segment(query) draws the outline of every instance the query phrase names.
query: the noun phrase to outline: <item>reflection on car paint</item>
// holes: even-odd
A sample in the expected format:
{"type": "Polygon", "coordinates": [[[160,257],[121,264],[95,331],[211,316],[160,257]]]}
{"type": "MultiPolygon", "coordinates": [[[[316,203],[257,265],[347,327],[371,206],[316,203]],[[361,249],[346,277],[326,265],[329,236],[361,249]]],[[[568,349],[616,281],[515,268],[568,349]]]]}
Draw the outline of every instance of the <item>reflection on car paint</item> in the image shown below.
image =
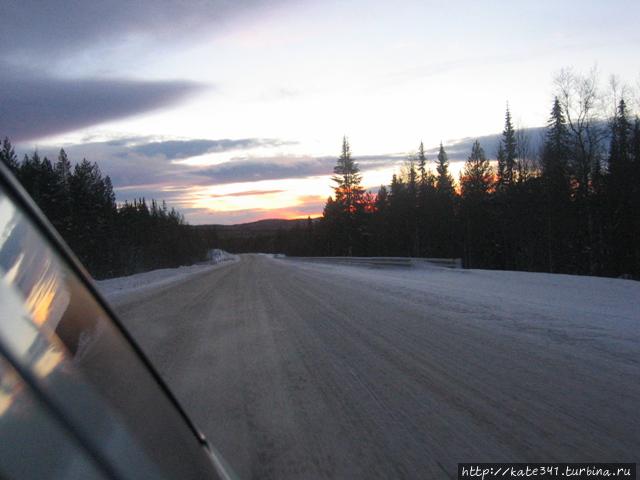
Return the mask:
{"type": "Polygon", "coordinates": [[[57,420],[51,416],[45,405],[36,398],[30,388],[10,364],[0,355],[0,439],[9,441],[0,441],[0,477],[10,479],[29,479],[29,478],[102,480],[108,478],[102,472],[100,466],[85,455],[82,447],[73,436],[69,435],[57,420]]]}
{"type": "Polygon", "coordinates": [[[13,206],[7,197],[0,197],[0,289],[0,303],[3,309],[3,317],[0,323],[0,342],[5,350],[20,367],[37,379],[57,410],[76,424],[83,438],[99,434],[106,449],[120,464],[125,478],[133,472],[153,472],[159,479],[164,477],[140,448],[125,423],[88,383],[80,369],[72,367],[80,357],[76,357],[82,342],[84,355],[95,334],[101,316],[84,315],[79,323],[73,315],[69,316],[72,295],[75,290],[81,296],[81,287],[66,271],[65,266],[46,245],[40,235],[13,206]]]}

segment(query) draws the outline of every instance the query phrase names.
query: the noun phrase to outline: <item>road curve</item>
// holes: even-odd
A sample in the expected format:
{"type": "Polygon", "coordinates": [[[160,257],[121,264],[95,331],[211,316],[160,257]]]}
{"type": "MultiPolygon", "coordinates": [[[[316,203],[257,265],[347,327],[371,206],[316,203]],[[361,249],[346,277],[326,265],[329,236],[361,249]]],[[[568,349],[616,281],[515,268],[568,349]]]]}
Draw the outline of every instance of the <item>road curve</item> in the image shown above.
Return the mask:
{"type": "Polygon", "coordinates": [[[551,320],[525,319],[516,312],[489,308],[487,301],[472,308],[451,296],[430,294],[428,287],[405,287],[385,281],[386,270],[353,267],[353,275],[342,269],[247,254],[238,262],[191,278],[179,284],[149,292],[115,308],[202,431],[243,478],[455,478],[458,462],[640,462],[640,372],[637,339],[619,338],[614,330],[591,338],[577,325],[560,330],[549,327],[551,320]],[[574,327],[581,335],[565,334],[574,327]]]}

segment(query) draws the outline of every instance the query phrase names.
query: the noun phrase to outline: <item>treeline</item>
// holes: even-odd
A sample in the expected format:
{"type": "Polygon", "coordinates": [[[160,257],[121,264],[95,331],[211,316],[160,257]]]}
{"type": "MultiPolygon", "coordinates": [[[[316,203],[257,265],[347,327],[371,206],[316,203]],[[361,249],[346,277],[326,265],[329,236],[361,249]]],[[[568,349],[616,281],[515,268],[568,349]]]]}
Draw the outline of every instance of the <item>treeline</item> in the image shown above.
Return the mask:
{"type": "Polygon", "coordinates": [[[511,113],[507,107],[504,130],[493,163],[478,142],[473,145],[458,181],[452,177],[446,152],[441,144],[434,171],[430,170],[422,143],[401,172],[375,194],[364,192],[357,164],[353,160],[348,140],[344,137],[341,154],[334,169],[334,196],[328,199],[321,220],[289,231],[277,244],[284,253],[297,255],[460,257],[466,267],[598,275],[640,277],[640,119],[630,113],[625,98],[616,98],[614,111],[607,119],[597,107],[602,98],[593,76],[581,76],[565,72],[556,79],[557,88],[541,148],[534,149],[529,138],[514,128],[511,113]]]}
{"type": "Polygon", "coordinates": [[[41,158],[37,151],[19,161],[9,140],[5,138],[0,151],[0,158],[14,174],[93,277],[99,279],[131,274],[157,268],[167,268],[190,264],[205,259],[211,242],[205,232],[198,231],[184,222],[183,216],[174,209],[168,209],[164,202],[160,205],[154,200],[148,202],[143,198],[117,205],[109,176],[103,176],[97,164],[84,159],[73,167],[64,150],[60,150],[58,157],[53,163],[47,157],[41,158]]]}

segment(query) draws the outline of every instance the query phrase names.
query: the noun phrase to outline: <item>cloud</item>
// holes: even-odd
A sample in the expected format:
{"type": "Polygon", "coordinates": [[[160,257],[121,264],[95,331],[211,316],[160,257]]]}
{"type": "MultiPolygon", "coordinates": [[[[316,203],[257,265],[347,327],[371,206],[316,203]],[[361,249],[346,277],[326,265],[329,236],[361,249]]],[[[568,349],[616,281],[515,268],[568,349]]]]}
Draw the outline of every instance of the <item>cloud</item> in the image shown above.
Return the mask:
{"type": "MultiPolygon", "coordinates": [[[[73,163],[78,162],[84,158],[99,165],[103,173],[110,176],[116,188],[127,188],[136,187],[141,191],[145,190],[151,186],[158,191],[159,185],[163,186],[168,185],[175,187],[187,186],[201,183],[202,179],[192,174],[197,170],[184,165],[174,164],[162,156],[147,156],[134,152],[129,144],[143,142],[145,137],[124,137],[120,139],[110,139],[106,141],[96,141],[84,143],[62,145],[73,163]]],[[[59,146],[38,146],[40,156],[47,156],[51,159],[57,158],[59,146]]],[[[15,147],[18,154],[29,153],[34,149],[29,142],[23,142],[15,147]]]]}
{"type": "Polygon", "coordinates": [[[204,89],[203,85],[182,81],[140,81],[116,79],[62,79],[31,71],[11,69],[0,63],[0,90],[2,97],[0,104],[0,135],[7,136],[16,141],[28,140],[72,130],[168,106],[204,89]]]}
{"type": "Polygon", "coordinates": [[[71,2],[43,2],[39,0],[9,0],[3,3],[2,14],[2,27],[0,31],[0,43],[3,47],[2,55],[12,58],[28,56],[48,59],[76,54],[89,48],[102,45],[114,48],[119,43],[147,40],[151,44],[161,41],[174,42],[210,29],[215,25],[221,27],[235,17],[248,16],[260,5],[272,6],[275,1],[251,0],[238,1],[216,0],[186,2],[179,0],[137,0],[133,2],[126,0],[86,0],[71,2]]]}
{"type": "Polygon", "coordinates": [[[255,196],[272,194],[283,193],[286,191],[284,190],[247,190],[249,191],[244,191],[225,194],[214,194],[208,195],[212,198],[239,197],[244,196],[255,196]]]}
{"type": "Polygon", "coordinates": [[[335,161],[333,157],[274,157],[259,159],[238,159],[201,169],[199,174],[204,175],[213,184],[219,184],[291,178],[300,178],[327,174],[331,173],[335,161]]]}
{"type": "MultiPolygon", "coordinates": [[[[189,158],[187,154],[200,155],[209,151],[239,150],[244,148],[248,151],[258,147],[288,145],[297,143],[282,139],[245,138],[241,139],[206,139],[158,141],[152,136],[122,137],[63,146],[71,160],[75,162],[84,158],[98,163],[104,174],[108,174],[122,199],[140,196],[134,191],[143,192],[145,196],[150,196],[151,191],[162,192],[162,196],[154,195],[158,198],[165,198],[167,194],[166,186],[171,186],[173,190],[198,186],[309,177],[332,174],[336,161],[336,156],[308,156],[278,155],[258,157],[237,156],[224,163],[211,166],[199,166],[176,163],[171,160],[189,158]]],[[[376,155],[358,156],[354,158],[363,172],[387,166],[394,166],[406,158],[405,154],[376,155]]],[[[39,146],[40,155],[56,159],[60,147],[39,146]]],[[[16,147],[19,154],[30,153],[32,149],[28,142],[23,142],[16,147]]]]}
{"type": "Polygon", "coordinates": [[[121,71],[123,59],[136,66],[148,57],[160,55],[168,49],[187,45],[198,36],[221,31],[233,19],[259,15],[259,6],[273,6],[278,0],[250,0],[240,1],[214,0],[185,2],[180,0],[115,0],[106,2],[102,0],[87,0],[71,2],[56,2],[36,0],[9,0],[2,3],[2,27],[0,33],[0,133],[16,140],[33,139],[74,130],[172,105],[189,95],[201,91],[204,86],[184,81],[152,81],[106,78],[102,72],[121,71]]]}
{"type": "MultiPolygon", "coordinates": [[[[293,178],[301,178],[332,174],[337,158],[333,156],[312,157],[308,156],[275,156],[260,158],[236,158],[224,163],[204,168],[197,173],[206,177],[210,183],[219,184],[293,178]]],[[[393,166],[406,157],[399,157],[395,155],[371,155],[353,158],[363,172],[383,166],[393,166]]]]}
{"type": "MultiPolygon", "coordinates": [[[[489,159],[496,159],[499,143],[502,137],[501,133],[496,134],[488,135],[477,137],[467,137],[459,139],[454,139],[444,142],[444,147],[450,162],[455,162],[466,161],[471,151],[473,143],[478,140],[489,159]]],[[[544,133],[544,127],[524,128],[524,133],[528,136],[533,153],[541,146],[544,133]]],[[[439,150],[439,146],[426,149],[426,154],[429,160],[436,160],[439,150]]]]}
{"type": "Polygon", "coordinates": [[[230,139],[210,140],[204,139],[182,140],[176,140],[146,143],[135,146],[131,149],[138,153],[149,156],[161,155],[170,160],[184,159],[201,155],[213,152],[223,152],[233,150],[245,150],[260,147],[274,147],[293,144],[296,142],[287,142],[276,139],[267,139],[246,138],[242,139],[230,139]]]}
{"type": "MultiPolygon", "coordinates": [[[[209,151],[242,150],[250,150],[258,147],[288,145],[296,142],[277,139],[246,138],[242,139],[202,139],[158,142],[151,137],[125,137],[63,146],[72,161],[78,161],[84,158],[97,162],[104,173],[110,175],[114,186],[121,189],[138,186],[140,191],[147,190],[149,186],[168,185],[180,187],[242,182],[264,179],[296,178],[331,173],[336,157],[315,159],[311,157],[287,157],[279,156],[250,159],[246,157],[236,157],[226,163],[214,166],[197,166],[175,163],[171,160],[189,158],[188,153],[196,156],[209,151]]],[[[55,160],[60,148],[39,147],[40,154],[55,160]]],[[[27,141],[17,146],[19,154],[29,153],[30,149],[27,141]]]]}

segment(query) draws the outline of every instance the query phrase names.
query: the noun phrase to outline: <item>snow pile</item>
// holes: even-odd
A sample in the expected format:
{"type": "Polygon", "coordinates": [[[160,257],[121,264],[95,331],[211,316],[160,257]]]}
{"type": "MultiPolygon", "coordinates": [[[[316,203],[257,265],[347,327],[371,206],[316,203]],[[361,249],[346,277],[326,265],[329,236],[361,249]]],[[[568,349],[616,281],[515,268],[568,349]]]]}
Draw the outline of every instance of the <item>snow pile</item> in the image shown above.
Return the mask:
{"type": "Polygon", "coordinates": [[[184,280],[190,276],[212,270],[225,263],[238,261],[238,257],[222,250],[215,249],[208,252],[208,261],[200,264],[175,268],[159,269],[123,277],[118,277],[95,282],[101,294],[111,301],[121,300],[133,293],[137,294],[149,290],[170,285],[184,280]]]}
{"type": "Polygon", "coordinates": [[[209,264],[216,264],[225,262],[230,261],[237,261],[237,256],[231,254],[223,250],[219,249],[213,249],[208,252],[207,256],[209,264]]]}

